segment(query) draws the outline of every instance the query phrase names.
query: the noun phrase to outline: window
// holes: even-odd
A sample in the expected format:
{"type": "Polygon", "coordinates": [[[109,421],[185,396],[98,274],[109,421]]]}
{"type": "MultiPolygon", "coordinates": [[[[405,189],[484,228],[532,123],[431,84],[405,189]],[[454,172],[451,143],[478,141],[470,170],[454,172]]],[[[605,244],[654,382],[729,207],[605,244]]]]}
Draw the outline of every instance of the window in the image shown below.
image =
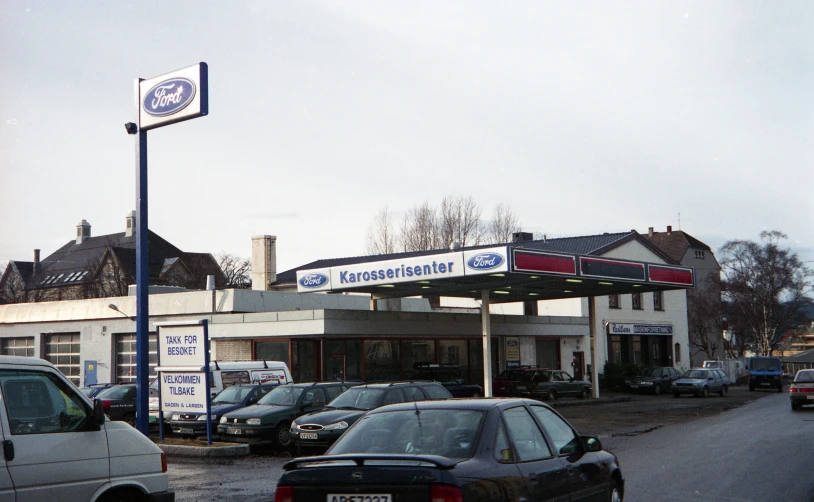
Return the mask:
{"type": "Polygon", "coordinates": [[[73,333],[71,334],[52,334],[47,336],[45,350],[45,359],[54,364],[57,368],[76,385],[79,386],[81,364],[80,366],[80,337],[79,333],[73,333]]]}
{"type": "MultiPolygon", "coordinates": [[[[136,383],[136,333],[115,334],[115,383],[136,383]]],[[[149,333],[149,356],[148,361],[150,380],[157,376],[155,369],[157,365],[157,333],[149,333]]],[[[214,383],[214,378],[210,380],[214,383]]]]}
{"type": "Polygon", "coordinates": [[[681,347],[679,343],[675,343],[675,359],[676,363],[680,363],[681,361],[681,347]]]}
{"type": "Polygon", "coordinates": [[[539,460],[551,457],[552,454],[547,444],[541,431],[527,410],[522,406],[509,409],[504,411],[504,417],[507,425],[508,433],[512,440],[518,453],[519,461],[523,462],[539,460]]]}
{"type": "Polygon", "coordinates": [[[325,394],[322,388],[316,387],[306,391],[303,399],[303,403],[311,403],[312,406],[324,405],[326,402],[325,394]]]}
{"type": "Polygon", "coordinates": [[[277,341],[273,342],[257,342],[255,345],[255,360],[266,360],[281,361],[287,364],[289,363],[289,345],[287,341],[277,341]]]}
{"type": "Polygon", "coordinates": [[[641,293],[633,293],[631,294],[632,302],[632,308],[635,310],[641,310],[642,308],[642,297],[641,293]]]}
{"type": "Polygon", "coordinates": [[[393,389],[386,393],[384,400],[384,405],[400,403],[405,401],[404,394],[401,389],[393,389]]]}
{"type": "Polygon", "coordinates": [[[403,390],[406,396],[408,401],[421,401],[426,399],[423,392],[417,387],[405,387],[403,390]]]}
{"type": "Polygon", "coordinates": [[[620,309],[619,296],[618,294],[612,294],[608,296],[609,304],[609,308],[614,309],[620,309]]]}
{"type": "Polygon", "coordinates": [[[365,360],[364,364],[365,370],[364,380],[369,381],[374,381],[399,380],[401,377],[398,369],[399,359],[399,342],[394,340],[364,340],[364,347],[365,360]]]}
{"type": "Polygon", "coordinates": [[[662,311],[664,310],[663,303],[663,292],[661,291],[657,291],[653,292],[653,300],[654,310],[657,311],[662,311]]]}
{"type": "Polygon", "coordinates": [[[531,406],[532,410],[547,431],[560,455],[567,455],[578,451],[579,445],[579,439],[577,435],[565,421],[548,408],[541,406],[531,406]]]}
{"type": "Polygon", "coordinates": [[[610,338],[611,361],[615,363],[622,363],[622,346],[621,337],[618,335],[612,335],[610,338]]]}
{"type": "Polygon", "coordinates": [[[325,388],[326,397],[329,402],[338,397],[343,391],[344,393],[344,388],[339,386],[334,386],[330,387],[325,388]]]}
{"type": "Polygon", "coordinates": [[[494,453],[494,458],[499,462],[511,463],[514,462],[514,457],[502,422],[498,427],[498,431],[495,438],[494,453]]]}
{"type": "Polygon", "coordinates": [[[424,392],[428,397],[430,399],[446,399],[450,397],[449,391],[441,385],[437,384],[438,385],[426,385],[422,387],[424,392]]]}
{"type": "MultiPolygon", "coordinates": [[[[247,371],[221,371],[222,388],[225,389],[234,385],[240,384],[251,383],[251,380],[247,371]]],[[[210,374],[210,386],[215,388],[214,376],[210,374]]]]}
{"type": "Polygon", "coordinates": [[[705,252],[702,250],[696,250],[694,251],[695,257],[695,259],[700,260],[705,260],[705,252]]]}
{"type": "Polygon", "coordinates": [[[2,388],[3,400],[9,420],[11,435],[20,435],[67,432],[78,430],[86,421],[92,411],[68,384],[55,375],[46,372],[15,370],[0,370],[0,384],[2,388]]]}
{"type": "Polygon", "coordinates": [[[2,340],[2,354],[7,355],[35,357],[34,337],[21,337],[19,338],[8,338],[2,340]]]}

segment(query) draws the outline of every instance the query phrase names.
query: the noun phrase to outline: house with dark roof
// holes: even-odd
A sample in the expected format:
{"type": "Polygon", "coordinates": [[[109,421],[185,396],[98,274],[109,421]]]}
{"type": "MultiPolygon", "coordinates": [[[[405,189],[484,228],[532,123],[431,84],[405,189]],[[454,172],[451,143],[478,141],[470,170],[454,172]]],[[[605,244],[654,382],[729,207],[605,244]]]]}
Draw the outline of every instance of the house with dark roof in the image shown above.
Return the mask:
{"type": "MultiPolygon", "coordinates": [[[[135,224],[136,214],[133,210],[126,218],[126,228],[123,232],[92,237],[90,223],[83,219],[76,227],[76,237],[48,256],[40,260],[40,249],[34,249],[34,261],[11,260],[0,278],[0,303],[17,303],[84,299],[123,296],[127,296],[129,285],[135,284],[136,268],[136,245],[135,224]]],[[[222,289],[226,284],[225,276],[212,255],[208,253],[184,252],[152,231],[149,231],[149,285],[154,286],[173,286],[188,289],[204,289],[207,275],[215,275],[215,286],[222,289]]]]}
{"type": "Polygon", "coordinates": [[[724,327],[721,306],[721,290],[719,282],[721,267],[710,247],[682,230],[673,230],[671,226],[666,226],[666,232],[656,232],[652,226],[643,237],[661,250],[675,262],[685,266],[694,268],[696,272],[696,288],[687,292],[688,298],[687,312],[688,318],[690,351],[693,366],[702,366],[702,360],[724,358],[727,353],[726,341],[723,336],[724,327]]]}

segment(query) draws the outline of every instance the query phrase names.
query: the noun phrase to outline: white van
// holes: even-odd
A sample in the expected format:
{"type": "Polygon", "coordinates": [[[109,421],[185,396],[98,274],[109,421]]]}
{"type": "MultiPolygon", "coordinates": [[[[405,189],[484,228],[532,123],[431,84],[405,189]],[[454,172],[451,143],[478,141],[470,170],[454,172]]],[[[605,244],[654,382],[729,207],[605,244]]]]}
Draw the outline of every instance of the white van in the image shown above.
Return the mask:
{"type": "MultiPolygon", "coordinates": [[[[225,388],[236,384],[276,382],[282,384],[293,382],[287,363],[280,361],[236,361],[224,362],[212,361],[210,365],[210,395],[214,397],[225,388]]],[[[150,422],[157,424],[159,413],[158,380],[156,377],[150,385],[149,411],[150,415],[150,422]]],[[[165,415],[165,422],[169,421],[169,416],[165,415]]]]}
{"type": "Polygon", "coordinates": [[[105,419],[101,401],[92,402],[50,363],[41,359],[16,356],[0,356],[0,390],[2,397],[0,408],[0,427],[3,455],[0,459],[0,502],[82,501],[141,500],[156,502],[174,502],[174,492],[168,490],[167,462],[164,453],[149,439],[126,423],[105,419]]]}

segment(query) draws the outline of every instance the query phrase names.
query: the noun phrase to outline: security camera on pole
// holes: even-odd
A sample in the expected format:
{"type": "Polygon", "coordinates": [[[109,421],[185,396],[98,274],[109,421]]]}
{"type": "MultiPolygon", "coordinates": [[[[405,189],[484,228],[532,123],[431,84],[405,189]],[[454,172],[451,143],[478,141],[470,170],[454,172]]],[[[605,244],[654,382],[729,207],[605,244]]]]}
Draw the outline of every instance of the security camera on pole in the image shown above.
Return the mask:
{"type": "Polygon", "coordinates": [[[192,66],[146,80],[139,78],[135,80],[136,113],[137,121],[124,124],[127,134],[136,135],[136,164],[137,168],[136,195],[137,216],[136,237],[136,290],[137,319],[136,352],[137,396],[137,429],[147,436],[149,429],[148,405],[149,401],[149,285],[148,262],[148,189],[147,166],[147,130],[198,117],[208,115],[208,65],[202,62],[192,66]]]}

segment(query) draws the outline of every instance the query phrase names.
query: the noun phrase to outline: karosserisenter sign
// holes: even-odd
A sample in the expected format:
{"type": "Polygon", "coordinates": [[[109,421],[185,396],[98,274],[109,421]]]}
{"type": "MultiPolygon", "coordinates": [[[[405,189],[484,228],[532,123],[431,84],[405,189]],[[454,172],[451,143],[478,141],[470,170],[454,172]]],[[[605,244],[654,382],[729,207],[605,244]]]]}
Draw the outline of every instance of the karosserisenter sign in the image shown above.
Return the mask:
{"type": "MultiPolygon", "coordinates": [[[[297,271],[297,292],[367,292],[374,299],[426,296],[462,297],[480,299],[483,331],[484,394],[491,396],[491,357],[489,304],[589,297],[589,311],[592,361],[595,356],[595,296],[694,288],[695,284],[694,269],[686,267],[588,255],[549,252],[522,248],[522,242],[508,245],[475,247],[456,251],[440,250],[417,253],[405,253],[401,256],[384,260],[366,257],[331,266],[297,271]]],[[[593,395],[598,396],[598,377],[596,364],[592,364],[593,395]]],[[[631,324],[630,329],[655,332],[663,327],[631,324]]]]}

